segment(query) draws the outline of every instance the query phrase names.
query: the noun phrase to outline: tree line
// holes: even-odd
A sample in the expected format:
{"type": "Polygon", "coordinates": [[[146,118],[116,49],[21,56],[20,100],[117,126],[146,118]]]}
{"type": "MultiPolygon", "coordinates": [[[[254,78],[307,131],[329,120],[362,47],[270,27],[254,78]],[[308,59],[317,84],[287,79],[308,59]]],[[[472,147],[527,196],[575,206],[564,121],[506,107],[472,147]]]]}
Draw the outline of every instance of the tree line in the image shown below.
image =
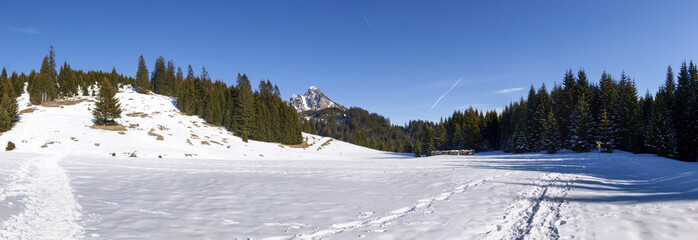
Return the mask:
{"type": "Polygon", "coordinates": [[[73,70],[66,61],[60,68],[58,72],[55,57],[55,52],[53,46],[50,46],[49,53],[43,59],[40,70],[37,74],[33,69],[28,76],[24,77],[20,76],[22,82],[28,82],[27,89],[32,104],[37,105],[47,102],[79,95],[88,96],[96,96],[98,92],[97,84],[106,78],[114,88],[118,88],[127,85],[133,84],[133,79],[118,73],[114,67],[110,73],[99,71],[93,71],[73,70]]]}
{"type": "Polygon", "coordinates": [[[401,152],[412,152],[417,156],[429,156],[432,150],[466,149],[485,151],[501,150],[516,153],[545,151],[552,154],[563,148],[578,152],[589,152],[600,145],[601,152],[611,152],[615,149],[637,153],[654,153],[660,156],[694,162],[698,157],[698,78],[698,67],[692,62],[682,64],[675,81],[673,69],[668,67],[665,82],[655,94],[647,93],[643,96],[639,96],[633,79],[623,72],[617,79],[604,71],[598,83],[591,83],[583,69],[575,73],[570,70],[566,71],[561,84],[555,84],[550,91],[544,84],[537,89],[531,86],[527,96],[506,106],[500,114],[494,111],[483,112],[472,108],[456,111],[449,117],[436,122],[413,120],[402,126],[391,125],[387,119],[375,113],[371,114],[362,109],[355,108],[345,111],[334,109],[306,112],[301,119],[303,131],[333,137],[359,145],[381,150],[401,152]]]}
{"type": "Polygon", "coordinates": [[[220,80],[212,81],[206,68],[202,67],[201,74],[196,76],[190,64],[185,78],[181,68],[177,67],[176,71],[172,60],[166,62],[162,56],[157,58],[152,72],[149,73],[144,58],[140,56],[138,62],[138,68],[136,73],[135,86],[136,91],[142,93],[152,92],[176,98],[176,106],[182,113],[190,115],[197,115],[205,120],[210,124],[222,126],[231,131],[245,141],[249,139],[271,142],[278,142],[286,144],[298,144],[302,143],[301,126],[295,109],[281,99],[279,88],[268,80],[261,80],[257,89],[253,91],[248,77],[244,74],[238,74],[236,84],[228,86],[220,80]]]}

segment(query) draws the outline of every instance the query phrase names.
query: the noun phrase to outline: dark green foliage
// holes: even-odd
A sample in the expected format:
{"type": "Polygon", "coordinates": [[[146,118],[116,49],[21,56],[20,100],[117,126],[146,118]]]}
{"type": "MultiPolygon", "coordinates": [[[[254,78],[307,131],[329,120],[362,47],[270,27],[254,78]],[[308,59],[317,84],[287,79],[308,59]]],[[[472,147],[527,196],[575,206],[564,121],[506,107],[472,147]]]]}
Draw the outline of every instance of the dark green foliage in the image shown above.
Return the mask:
{"type": "Polygon", "coordinates": [[[687,68],[685,61],[682,65],[678,75],[678,80],[671,105],[671,113],[673,122],[677,135],[677,145],[678,159],[686,161],[696,161],[698,157],[698,140],[696,136],[698,136],[698,109],[698,71],[692,61],[687,68]]]}
{"type": "Polygon", "coordinates": [[[92,113],[95,120],[95,124],[100,125],[108,125],[115,124],[114,120],[121,117],[121,106],[118,100],[115,96],[116,90],[107,78],[104,78],[99,85],[100,89],[99,94],[97,97],[97,101],[95,104],[95,108],[92,113]]]}
{"type": "MultiPolygon", "coordinates": [[[[318,111],[307,111],[300,114],[300,121],[306,128],[310,127],[311,131],[304,130],[304,132],[313,133],[323,136],[331,137],[365,147],[387,151],[404,152],[411,152],[413,141],[421,138],[421,135],[414,134],[410,135],[408,130],[401,126],[391,125],[389,119],[375,113],[370,113],[363,109],[354,107],[346,110],[342,110],[334,108],[326,109],[318,111]]],[[[420,129],[421,132],[425,126],[415,127],[412,130],[420,129]]]]}
{"type": "MultiPolygon", "coordinates": [[[[205,68],[202,68],[202,75],[196,78],[190,65],[188,76],[178,86],[178,93],[177,106],[183,114],[198,115],[211,124],[220,125],[231,131],[245,141],[249,139],[270,142],[279,142],[285,144],[298,144],[302,143],[301,123],[295,109],[281,100],[278,87],[272,85],[270,81],[262,81],[259,86],[259,90],[253,93],[246,75],[238,75],[238,86],[227,87],[225,83],[218,81],[212,83],[205,68]]],[[[176,78],[180,78],[180,72],[176,78]]]]}
{"type": "Polygon", "coordinates": [[[149,91],[150,87],[149,76],[148,78],[149,73],[147,69],[146,63],[142,55],[139,58],[138,62],[138,66],[136,74],[135,86],[135,90],[140,93],[146,93],[149,91]]]}
{"type": "Polygon", "coordinates": [[[614,147],[614,137],[613,126],[609,117],[608,113],[605,109],[602,111],[602,115],[600,119],[599,130],[599,140],[601,143],[600,151],[609,153],[613,151],[614,147]]]}
{"type": "Polygon", "coordinates": [[[249,135],[256,130],[254,125],[255,117],[255,108],[254,97],[252,92],[250,83],[246,75],[242,75],[238,74],[236,89],[236,94],[234,97],[234,102],[232,118],[233,118],[232,130],[236,135],[241,136],[245,134],[249,135]]]}
{"type": "Polygon", "coordinates": [[[30,102],[33,104],[40,104],[44,102],[51,101],[58,96],[57,85],[57,80],[58,76],[56,70],[55,53],[51,45],[49,52],[49,54],[45,56],[42,62],[40,71],[38,75],[30,79],[28,89],[30,96],[30,102]]]}
{"type": "Polygon", "coordinates": [[[435,149],[434,140],[434,134],[433,129],[430,125],[425,128],[425,132],[422,136],[421,143],[421,156],[431,156],[431,151],[437,150],[435,149]]]}
{"type": "Polygon", "coordinates": [[[17,103],[13,85],[11,79],[0,77],[0,133],[9,130],[12,126],[13,122],[17,120],[18,114],[18,105],[17,103]]]}
{"type": "Polygon", "coordinates": [[[6,147],[6,151],[11,151],[15,149],[16,147],[14,143],[10,141],[9,140],[6,147]]]}
{"type": "Polygon", "coordinates": [[[638,151],[637,144],[640,135],[639,108],[637,92],[634,82],[625,73],[621,73],[621,78],[618,84],[618,94],[614,106],[614,114],[617,119],[615,129],[616,132],[617,146],[621,150],[634,152],[638,151]]]}
{"type": "Polygon", "coordinates": [[[558,132],[559,128],[557,121],[552,111],[549,111],[544,123],[543,146],[543,150],[545,150],[549,153],[556,153],[560,148],[560,137],[558,132]]]}

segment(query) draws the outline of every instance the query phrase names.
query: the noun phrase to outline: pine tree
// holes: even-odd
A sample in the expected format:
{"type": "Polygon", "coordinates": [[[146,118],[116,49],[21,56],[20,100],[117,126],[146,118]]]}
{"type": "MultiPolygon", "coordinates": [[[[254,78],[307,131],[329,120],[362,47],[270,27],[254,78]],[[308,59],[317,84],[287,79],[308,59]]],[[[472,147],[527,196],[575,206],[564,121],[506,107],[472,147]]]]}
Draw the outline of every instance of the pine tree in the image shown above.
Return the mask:
{"type": "Polygon", "coordinates": [[[558,124],[553,112],[551,110],[547,115],[544,127],[544,133],[543,137],[544,141],[543,148],[545,150],[549,153],[556,153],[560,148],[560,137],[558,132],[559,128],[558,124]]]}
{"type": "Polygon", "coordinates": [[[672,102],[672,111],[674,127],[677,133],[677,145],[678,159],[685,161],[696,161],[698,148],[696,137],[698,134],[698,124],[696,120],[696,112],[698,112],[698,99],[696,99],[698,84],[698,71],[692,61],[689,67],[686,66],[686,62],[683,62],[677,78],[678,79],[672,102]]]}
{"type": "Polygon", "coordinates": [[[114,120],[121,117],[121,106],[118,100],[115,96],[116,90],[109,81],[106,77],[100,82],[99,88],[100,87],[99,95],[97,97],[97,101],[95,104],[95,108],[93,111],[93,115],[96,120],[95,124],[100,125],[111,125],[116,124],[114,120]]]}
{"type": "Polygon", "coordinates": [[[541,111],[540,106],[535,88],[531,85],[529,92],[527,100],[527,105],[525,117],[526,119],[526,127],[525,131],[528,144],[529,148],[525,150],[535,152],[539,151],[542,144],[542,138],[541,140],[542,130],[541,111]]]}
{"type": "Polygon", "coordinates": [[[672,126],[670,114],[665,102],[664,97],[661,93],[667,90],[661,89],[659,94],[658,92],[657,98],[652,107],[651,116],[647,132],[647,140],[645,144],[648,149],[659,156],[675,158],[677,153],[676,149],[677,145],[676,134],[672,126]]]}
{"type": "Polygon", "coordinates": [[[430,126],[426,126],[425,131],[422,137],[421,155],[424,156],[431,156],[431,151],[435,151],[434,142],[434,132],[432,127],[430,126]]]}
{"type": "Polygon", "coordinates": [[[422,144],[420,139],[417,139],[412,147],[413,151],[415,157],[419,157],[422,156],[422,144]]]}
{"type": "Polygon", "coordinates": [[[573,151],[580,152],[589,152],[592,148],[592,144],[591,144],[593,137],[591,133],[592,127],[591,123],[592,121],[589,111],[589,105],[586,95],[581,95],[577,101],[577,105],[574,112],[573,117],[571,137],[571,147],[573,151]]]}
{"type": "Polygon", "coordinates": [[[614,114],[617,118],[616,135],[618,146],[621,150],[635,152],[637,151],[636,146],[638,139],[640,126],[639,117],[639,106],[636,87],[633,81],[623,72],[618,87],[618,95],[614,107],[614,114]]]}
{"type": "Polygon", "coordinates": [[[601,147],[600,151],[603,152],[609,153],[613,152],[615,140],[614,142],[614,132],[612,124],[610,119],[608,115],[608,111],[605,109],[603,109],[602,114],[600,121],[599,128],[600,126],[598,139],[601,143],[601,147]]]}
{"type": "Polygon", "coordinates": [[[249,137],[249,133],[253,132],[253,125],[255,113],[254,110],[254,99],[249,80],[246,75],[242,75],[238,74],[237,84],[236,89],[236,94],[234,102],[233,117],[234,123],[231,130],[237,135],[241,135],[246,133],[249,137]]]}
{"type": "Polygon", "coordinates": [[[142,55],[139,58],[138,63],[138,67],[136,75],[135,88],[137,92],[142,93],[147,93],[149,90],[150,86],[149,77],[148,78],[149,73],[144,59],[142,55]]]}
{"type": "Polygon", "coordinates": [[[155,93],[166,95],[169,86],[167,81],[166,72],[166,66],[164,57],[161,56],[156,59],[154,68],[151,74],[150,89],[155,93]]]}

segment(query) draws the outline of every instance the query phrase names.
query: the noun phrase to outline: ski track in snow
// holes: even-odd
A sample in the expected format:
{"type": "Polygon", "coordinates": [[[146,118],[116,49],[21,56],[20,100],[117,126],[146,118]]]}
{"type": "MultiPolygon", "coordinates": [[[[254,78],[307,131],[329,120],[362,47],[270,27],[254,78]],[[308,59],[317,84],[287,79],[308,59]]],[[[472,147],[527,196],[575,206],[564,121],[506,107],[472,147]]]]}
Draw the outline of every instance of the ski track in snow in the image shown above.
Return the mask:
{"type": "Polygon", "coordinates": [[[493,226],[492,229],[485,233],[483,239],[559,239],[559,235],[558,226],[565,223],[560,220],[560,208],[563,203],[562,199],[566,196],[570,188],[570,183],[575,176],[557,173],[546,173],[534,180],[531,187],[521,194],[517,200],[505,210],[506,215],[502,217],[501,221],[493,226]],[[562,184],[554,184],[560,182],[562,184]]]}
{"type": "Polygon", "coordinates": [[[382,216],[377,217],[367,220],[333,224],[331,229],[327,229],[310,233],[303,234],[285,238],[286,239],[301,239],[305,240],[314,239],[323,239],[344,232],[370,226],[383,227],[391,222],[408,214],[415,213],[422,209],[430,208],[434,204],[442,201],[446,201],[453,196],[457,194],[465,194],[470,189],[491,180],[511,175],[514,172],[509,172],[504,174],[498,175],[457,186],[451,190],[431,197],[419,200],[413,205],[401,208],[388,212],[382,216]]]}
{"type": "Polygon", "coordinates": [[[0,191],[0,202],[4,202],[9,197],[23,197],[24,208],[19,214],[11,216],[4,221],[0,230],[0,239],[31,239],[35,240],[48,239],[81,239],[84,233],[83,228],[79,223],[81,218],[80,206],[75,199],[67,175],[59,165],[60,157],[53,156],[28,160],[19,168],[10,184],[0,191]]]}

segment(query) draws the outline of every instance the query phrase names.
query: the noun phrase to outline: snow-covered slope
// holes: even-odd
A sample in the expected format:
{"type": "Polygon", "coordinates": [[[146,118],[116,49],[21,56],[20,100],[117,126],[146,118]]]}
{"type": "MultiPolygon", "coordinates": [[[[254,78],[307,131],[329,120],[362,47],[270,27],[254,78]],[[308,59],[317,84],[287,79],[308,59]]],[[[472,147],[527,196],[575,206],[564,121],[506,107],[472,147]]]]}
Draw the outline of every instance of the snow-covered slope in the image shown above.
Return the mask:
{"type": "Polygon", "coordinates": [[[297,111],[300,112],[312,110],[315,111],[329,108],[333,108],[346,109],[345,107],[332,101],[315,86],[310,86],[307,92],[302,95],[303,96],[295,94],[289,99],[289,103],[296,108],[297,111]]]}
{"type": "Polygon", "coordinates": [[[172,98],[155,94],[148,95],[137,93],[124,87],[117,95],[123,108],[122,118],[117,121],[127,128],[122,131],[113,131],[93,129],[91,109],[94,105],[94,97],[77,97],[72,100],[78,104],[55,107],[29,106],[27,94],[22,95],[18,101],[21,109],[34,108],[33,112],[21,114],[21,119],[12,130],[0,136],[0,143],[5,144],[10,140],[18,146],[16,151],[38,153],[59,153],[65,155],[74,155],[101,157],[110,156],[114,153],[116,158],[126,158],[133,156],[140,158],[190,158],[223,159],[291,159],[295,158],[334,159],[347,158],[369,154],[376,154],[391,158],[394,154],[381,152],[316,135],[304,134],[310,146],[303,148],[296,148],[279,144],[253,141],[246,143],[221,127],[209,125],[196,116],[185,116],[176,108],[172,98]]]}
{"type": "MultiPolygon", "coordinates": [[[[10,131],[0,136],[0,144],[10,140],[17,143],[18,150],[0,153],[0,239],[386,239],[694,239],[698,234],[698,165],[652,156],[618,152],[610,154],[587,153],[533,154],[479,153],[473,156],[441,156],[418,158],[376,151],[313,135],[305,135],[312,145],[304,149],[252,141],[248,144],[217,127],[207,126],[199,118],[180,115],[166,96],[138,94],[125,90],[118,94],[124,105],[126,117],[120,122],[132,127],[122,133],[91,129],[89,109],[94,104],[88,101],[59,108],[38,107],[34,112],[22,114],[22,120],[10,131]]],[[[24,95],[20,104],[26,109],[27,100],[24,95]]]]}

